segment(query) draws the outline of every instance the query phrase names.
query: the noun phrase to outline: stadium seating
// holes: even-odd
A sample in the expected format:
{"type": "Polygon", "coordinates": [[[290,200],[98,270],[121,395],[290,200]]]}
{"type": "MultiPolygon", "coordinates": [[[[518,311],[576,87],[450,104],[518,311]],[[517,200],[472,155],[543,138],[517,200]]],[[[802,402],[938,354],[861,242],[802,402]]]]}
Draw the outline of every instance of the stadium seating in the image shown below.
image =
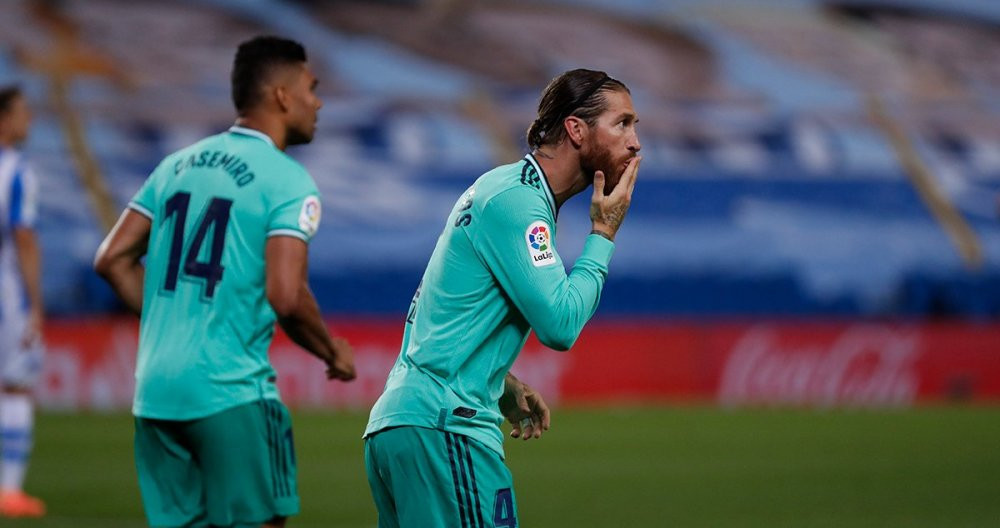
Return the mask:
{"type": "MultiPolygon", "coordinates": [[[[118,206],[124,204],[163,155],[232,122],[227,83],[232,51],[239,41],[258,32],[281,33],[304,41],[317,68],[325,103],[315,144],[290,150],[315,176],[324,195],[324,219],[312,248],[311,276],[321,305],[330,312],[397,314],[405,310],[452,202],[481,172],[524,155],[523,134],[543,83],[566,67],[603,68],[630,85],[640,114],[644,161],[632,213],[620,235],[601,314],[733,315],[1000,316],[1000,84],[995,57],[1000,51],[1000,10],[991,2],[780,2],[757,1],[669,2],[628,1],[609,14],[599,1],[447,3],[431,2],[247,2],[230,1],[126,3],[98,0],[63,4],[56,16],[79,45],[69,65],[72,112],[82,121],[89,148],[118,206]],[[873,119],[872,99],[881,102],[894,125],[902,128],[919,164],[933,175],[932,185],[974,234],[983,262],[965,261],[913,181],[885,127],[873,119]],[[618,48],[589,43],[578,51],[561,43],[581,35],[629,35],[618,48]]],[[[30,1],[13,1],[0,7],[0,81],[19,80],[29,92],[39,116],[28,149],[43,177],[41,226],[46,266],[46,302],[56,314],[117,310],[113,295],[90,273],[90,262],[104,229],[76,175],[79,167],[65,140],[67,115],[52,103],[53,75],[37,63],[54,55],[53,22],[30,1]]],[[[558,247],[567,264],[579,253],[588,226],[586,196],[579,196],[560,211],[558,247]]]]}

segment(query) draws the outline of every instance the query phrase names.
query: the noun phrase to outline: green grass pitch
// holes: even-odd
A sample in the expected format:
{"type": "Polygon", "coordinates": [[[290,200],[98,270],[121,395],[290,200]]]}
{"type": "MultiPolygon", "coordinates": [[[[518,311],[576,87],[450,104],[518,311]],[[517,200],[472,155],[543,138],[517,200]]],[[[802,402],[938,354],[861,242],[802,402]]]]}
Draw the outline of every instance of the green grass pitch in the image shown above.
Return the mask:
{"type": "MultiPolygon", "coordinates": [[[[532,527],[948,527],[1000,527],[1000,407],[935,407],[906,410],[861,411],[731,410],[696,407],[641,407],[555,410],[552,430],[540,441],[507,441],[508,463],[513,472],[521,526],[532,527]]],[[[131,450],[132,422],[127,415],[43,414],[38,419],[36,452],[26,487],[47,500],[51,514],[43,520],[0,520],[0,525],[13,528],[94,527],[122,528],[144,526],[131,450]]],[[[364,476],[361,433],[366,417],[359,413],[296,412],[294,417],[303,513],[290,521],[289,527],[374,527],[376,517],[364,476]]]]}

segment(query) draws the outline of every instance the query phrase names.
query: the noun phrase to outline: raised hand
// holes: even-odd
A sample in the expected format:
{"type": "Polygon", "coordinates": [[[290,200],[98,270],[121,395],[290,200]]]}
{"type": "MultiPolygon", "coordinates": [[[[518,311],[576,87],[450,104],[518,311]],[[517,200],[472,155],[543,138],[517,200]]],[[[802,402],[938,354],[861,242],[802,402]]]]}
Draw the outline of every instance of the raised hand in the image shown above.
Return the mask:
{"type": "Polygon", "coordinates": [[[630,205],[639,166],[642,159],[639,155],[630,159],[618,183],[607,197],[604,191],[606,178],[602,171],[596,171],[594,175],[593,192],[590,210],[590,216],[593,223],[593,230],[613,240],[624,219],[630,205]]]}

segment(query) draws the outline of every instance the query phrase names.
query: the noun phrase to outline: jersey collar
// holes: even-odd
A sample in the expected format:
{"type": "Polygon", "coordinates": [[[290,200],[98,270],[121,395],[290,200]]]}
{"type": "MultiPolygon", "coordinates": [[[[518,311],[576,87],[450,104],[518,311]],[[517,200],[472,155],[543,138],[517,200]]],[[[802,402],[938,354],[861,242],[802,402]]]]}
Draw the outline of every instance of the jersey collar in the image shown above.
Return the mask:
{"type": "Polygon", "coordinates": [[[554,217],[558,210],[555,202],[554,195],[545,173],[533,155],[530,153],[525,156],[525,159],[529,161],[541,177],[541,179],[545,184],[545,193],[554,215],[554,217]]]}
{"type": "Polygon", "coordinates": [[[257,130],[241,126],[235,125],[227,129],[231,133],[238,134],[257,138],[266,142],[276,149],[276,146],[272,139],[267,135],[257,130]]]}

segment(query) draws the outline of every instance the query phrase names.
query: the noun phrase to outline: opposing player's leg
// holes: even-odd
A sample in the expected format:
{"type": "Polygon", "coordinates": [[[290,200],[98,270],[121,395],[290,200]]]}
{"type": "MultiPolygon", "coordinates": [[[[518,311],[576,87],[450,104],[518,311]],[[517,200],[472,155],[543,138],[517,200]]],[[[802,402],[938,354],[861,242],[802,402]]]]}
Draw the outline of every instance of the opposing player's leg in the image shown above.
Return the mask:
{"type": "Polygon", "coordinates": [[[366,440],[366,459],[369,481],[379,514],[379,528],[394,528],[398,526],[517,527],[517,516],[511,477],[499,454],[475,440],[465,436],[422,427],[397,427],[380,431],[366,440]]]}
{"type": "Polygon", "coordinates": [[[21,337],[26,319],[15,314],[8,313],[6,318],[0,321],[0,516],[13,517],[39,517],[45,515],[45,505],[41,500],[24,493],[23,486],[33,445],[34,419],[34,402],[32,396],[32,389],[40,376],[44,350],[39,342],[25,347],[21,337]]]}
{"type": "Polygon", "coordinates": [[[282,526],[285,518],[299,512],[299,505],[296,480],[296,464],[290,416],[286,407],[278,400],[261,400],[257,402],[238,406],[194,422],[190,431],[194,449],[202,463],[207,519],[213,526],[282,526]]]}
{"type": "Polygon", "coordinates": [[[7,517],[42,517],[45,513],[46,509],[43,501],[24,492],[23,485],[33,444],[33,401],[29,393],[7,388],[0,396],[0,457],[0,515],[7,517]]]}

